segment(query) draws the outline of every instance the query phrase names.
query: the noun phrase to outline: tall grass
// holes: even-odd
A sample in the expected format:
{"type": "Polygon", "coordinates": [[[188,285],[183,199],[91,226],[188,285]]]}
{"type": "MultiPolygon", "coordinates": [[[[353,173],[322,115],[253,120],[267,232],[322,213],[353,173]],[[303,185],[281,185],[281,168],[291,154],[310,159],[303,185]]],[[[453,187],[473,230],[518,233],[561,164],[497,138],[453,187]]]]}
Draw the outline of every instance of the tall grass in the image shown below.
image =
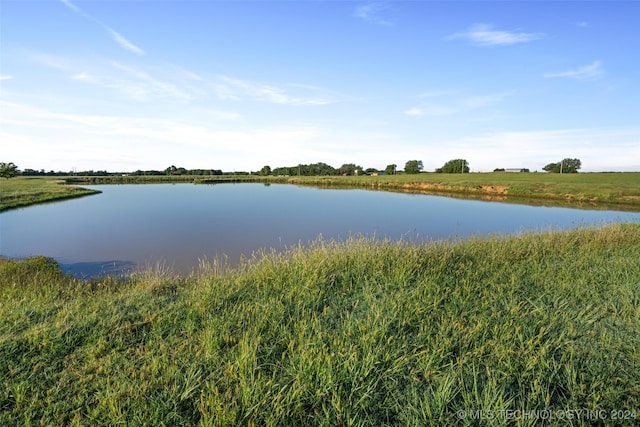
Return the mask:
{"type": "MultiPolygon", "coordinates": [[[[86,282],[63,275],[48,258],[0,262],[0,424],[93,425],[449,425],[535,425],[540,420],[492,418],[481,421],[461,416],[459,411],[554,410],[640,410],[640,225],[622,225],[601,228],[423,245],[355,239],[342,243],[318,241],[310,248],[296,247],[285,253],[264,253],[231,270],[203,271],[188,278],[166,277],[162,274],[142,273],[126,279],[104,278],[86,282]]],[[[637,424],[631,413],[620,424],[637,424]]],[[[567,425],[566,420],[549,420],[548,425],[567,425]]],[[[588,421],[574,420],[570,424],[581,425],[588,421]]]]}

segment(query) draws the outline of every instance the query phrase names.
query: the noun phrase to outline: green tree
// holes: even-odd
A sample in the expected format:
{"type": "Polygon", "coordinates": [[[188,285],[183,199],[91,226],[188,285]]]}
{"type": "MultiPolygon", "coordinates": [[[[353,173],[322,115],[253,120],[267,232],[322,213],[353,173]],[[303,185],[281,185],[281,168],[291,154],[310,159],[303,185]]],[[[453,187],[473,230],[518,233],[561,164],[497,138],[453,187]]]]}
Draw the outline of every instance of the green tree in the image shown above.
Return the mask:
{"type": "Polygon", "coordinates": [[[267,165],[266,165],[260,170],[259,175],[264,176],[272,175],[271,174],[271,167],[267,165]]]}
{"type": "Polygon", "coordinates": [[[420,160],[411,160],[406,162],[404,170],[406,174],[417,174],[421,172],[423,168],[423,162],[420,160]]]}
{"type": "Polygon", "coordinates": [[[436,173],[469,173],[470,171],[468,163],[465,159],[454,159],[447,162],[440,168],[436,169],[436,173]]]}
{"type": "Polygon", "coordinates": [[[339,174],[344,175],[350,176],[355,175],[362,175],[363,173],[362,167],[354,164],[343,164],[339,169],[339,174]]]}
{"type": "Polygon", "coordinates": [[[550,163],[543,167],[542,169],[548,172],[553,173],[578,173],[578,171],[581,167],[581,161],[576,158],[572,159],[570,158],[566,158],[557,163],[550,163]]]}
{"type": "Polygon", "coordinates": [[[0,177],[8,179],[16,176],[18,172],[18,168],[15,164],[11,162],[7,163],[1,162],[0,165],[0,177]]]}
{"type": "Polygon", "coordinates": [[[391,165],[387,165],[385,169],[385,174],[390,175],[394,175],[396,172],[397,165],[395,164],[389,164],[391,165]]]}

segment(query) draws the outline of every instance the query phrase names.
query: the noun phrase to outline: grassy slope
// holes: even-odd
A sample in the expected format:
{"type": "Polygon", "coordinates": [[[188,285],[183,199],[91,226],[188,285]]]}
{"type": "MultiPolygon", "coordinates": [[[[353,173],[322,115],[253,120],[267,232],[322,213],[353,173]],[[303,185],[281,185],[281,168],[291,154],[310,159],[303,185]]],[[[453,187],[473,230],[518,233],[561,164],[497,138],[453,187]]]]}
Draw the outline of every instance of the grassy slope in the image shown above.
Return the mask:
{"type": "MultiPolygon", "coordinates": [[[[598,229],[418,246],[357,240],[343,244],[319,242],[311,250],[295,249],[286,254],[270,254],[237,270],[222,273],[212,270],[198,277],[178,279],[146,273],[121,283],[109,277],[101,282],[80,283],[62,275],[47,258],[0,262],[0,425],[30,424],[173,425],[439,425],[463,423],[455,416],[457,410],[550,409],[640,409],[640,225],[616,225],[598,229]]],[[[520,425],[537,425],[537,419],[524,419],[520,425]]],[[[497,417],[492,423],[500,425],[506,421],[497,417]]]]}
{"type": "Polygon", "coordinates": [[[304,184],[335,185],[356,185],[378,189],[431,193],[458,193],[502,200],[512,198],[523,198],[567,202],[575,204],[585,203],[595,205],[617,205],[640,209],[640,173],[630,172],[628,173],[589,173],[567,174],[529,173],[494,173],[448,174],[425,173],[416,175],[405,175],[370,177],[326,177],[322,178],[306,177],[292,177],[290,181],[304,184]]]}
{"type": "Polygon", "coordinates": [[[99,191],[84,189],[72,186],[62,185],[63,181],[59,179],[20,177],[22,178],[0,179],[0,212],[9,209],[41,203],[99,193],[99,191]]]}

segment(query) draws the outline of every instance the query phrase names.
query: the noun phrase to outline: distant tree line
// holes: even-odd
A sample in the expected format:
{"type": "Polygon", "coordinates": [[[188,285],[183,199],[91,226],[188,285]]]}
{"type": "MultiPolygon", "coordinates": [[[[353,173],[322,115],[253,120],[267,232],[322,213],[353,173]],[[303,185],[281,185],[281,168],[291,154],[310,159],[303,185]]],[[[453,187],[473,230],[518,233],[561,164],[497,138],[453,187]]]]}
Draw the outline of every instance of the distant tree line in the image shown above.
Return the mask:
{"type": "Polygon", "coordinates": [[[19,174],[23,176],[67,176],[71,175],[94,176],[106,176],[119,175],[122,173],[109,172],[105,171],[96,171],[92,170],[84,171],[53,171],[55,170],[45,171],[44,169],[36,170],[27,168],[22,171],[21,170],[19,174]]]}
{"type": "Polygon", "coordinates": [[[136,171],[131,174],[133,175],[221,175],[224,173],[220,170],[216,169],[187,169],[183,167],[177,167],[173,165],[162,171],[156,171],[152,170],[146,171],[136,171]]]}
{"type": "MultiPolygon", "coordinates": [[[[373,168],[364,169],[360,166],[353,163],[344,164],[337,169],[325,163],[301,164],[294,166],[272,168],[267,165],[255,172],[224,172],[219,169],[188,169],[172,165],[163,170],[137,170],[133,172],[109,172],[105,170],[69,171],[47,171],[43,169],[37,170],[27,168],[22,171],[13,163],[0,163],[0,178],[10,178],[18,175],[27,176],[67,176],[71,175],[88,176],[117,176],[125,174],[135,176],[195,175],[200,176],[223,175],[246,175],[253,174],[263,176],[273,175],[280,176],[337,176],[380,175],[384,174],[391,175],[400,173],[409,174],[418,174],[422,172],[424,167],[422,160],[408,160],[403,170],[398,170],[396,164],[389,164],[383,171],[373,168]]],[[[567,158],[555,163],[549,163],[541,169],[553,173],[577,173],[581,166],[581,160],[574,158],[567,158]]],[[[466,159],[453,159],[448,161],[441,167],[436,169],[435,173],[470,173],[470,167],[466,159]]],[[[513,169],[496,168],[493,172],[530,172],[527,168],[513,169]]]]}
{"type": "Polygon", "coordinates": [[[85,176],[117,176],[125,174],[135,176],[154,176],[177,175],[223,175],[222,171],[218,169],[188,169],[181,167],[171,166],[163,170],[137,170],[133,172],[109,172],[105,170],[65,171],[45,171],[44,169],[36,170],[27,168],[22,171],[16,171],[17,175],[28,176],[68,176],[72,175],[85,176]]]}
{"type": "MultiPolygon", "coordinates": [[[[422,160],[410,160],[406,162],[403,170],[398,170],[396,164],[388,164],[384,170],[379,170],[375,168],[370,168],[364,169],[360,166],[352,163],[348,164],[343,164],[340,168],[335,168],[325,163],[305,164],[300,164],[296,166],[282,167],[278,167],[273,169],[269,166],[265,166],[255,174],[262,175],[293,176],[322,176],[341,175],[345,176],[360,175],[376,175],[381,174],[392,175],[400,173],[409,174],[418,174],[422,172],[424,167],[422,160]]],[[[442,168],[438,168],[437,172],[449,172],[451,168],[446,165],[442,168]]],[[[465,172],[469,172],[468,163],[464,160],[465,172]]],[[[456,160],[458,165],[460,160],[456,160]]]]}
{"type": "MultiPolygon", "coordinates": [[[[358,175],[362,175],[366,174],[362,167],[354,164],[343,164],[340,168],[335,168],[325,163],[319,162],[320,163],[308,164],[300,164],[296,166],[280,167],[272,169],[268,166],[263,167],[258,174],[261,175],[292,176],[332,176],[343,175],[347,176],[358,175]]],[[[368,172],[375,171],[374,169],[367,169],[368,172]]]]}

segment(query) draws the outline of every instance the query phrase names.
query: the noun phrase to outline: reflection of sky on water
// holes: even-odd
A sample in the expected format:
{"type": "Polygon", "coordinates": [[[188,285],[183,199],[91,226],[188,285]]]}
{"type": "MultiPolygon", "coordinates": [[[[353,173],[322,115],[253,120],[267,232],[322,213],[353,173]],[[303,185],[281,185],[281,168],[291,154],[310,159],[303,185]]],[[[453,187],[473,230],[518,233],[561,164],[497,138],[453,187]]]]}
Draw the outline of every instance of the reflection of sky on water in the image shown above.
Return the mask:
{"type": "Polygon", "coordinates": [[[612,222],[640,222],[640,213],[544,207],[466,200],[443,197],[360,190],[331,190],[289,185],[235,184],[202,185],[180,184],[98,186],[103,194],[0,213],[0,254],[11,257],[42,255],[54,257],[73,273],[89,275],[127,270],[136,265],[159,265],[188,274],[198,264],[198,260],[226,254],[233,264],[241,254],[250,255],[261,248],[283,249],[288,246],[315,240],[320,234],[326,239],[344,239],[353,234],[409,240],[420,239],[432,240],[466,236],[568,228],[612,222]]]}

